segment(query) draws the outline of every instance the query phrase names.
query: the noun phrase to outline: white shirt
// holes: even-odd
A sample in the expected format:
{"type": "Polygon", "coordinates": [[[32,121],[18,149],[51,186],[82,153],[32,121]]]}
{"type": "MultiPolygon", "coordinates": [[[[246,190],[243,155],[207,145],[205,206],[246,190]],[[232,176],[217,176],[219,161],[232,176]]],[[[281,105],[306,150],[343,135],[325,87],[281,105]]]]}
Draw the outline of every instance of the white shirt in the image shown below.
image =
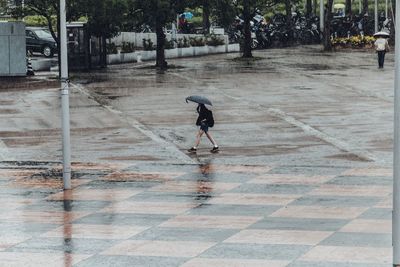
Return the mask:
{"type": "Polygon", "coordinates": [[[376,51],[388,51],[389,49],[389,47],[387,39],[383,38],[378,38],[375,42],[374,44],[375,46],[376,51]]]}

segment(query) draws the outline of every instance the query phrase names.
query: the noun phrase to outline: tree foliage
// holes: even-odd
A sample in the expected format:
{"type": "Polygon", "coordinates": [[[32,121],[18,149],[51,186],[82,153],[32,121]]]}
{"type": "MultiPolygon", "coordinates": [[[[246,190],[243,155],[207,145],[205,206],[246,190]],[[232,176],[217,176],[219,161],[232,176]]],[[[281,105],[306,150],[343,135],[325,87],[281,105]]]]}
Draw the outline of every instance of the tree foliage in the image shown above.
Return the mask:
{"type": "Polygon", "coordinates": [[[16,18],[22,18],[26,16],[33,15],[39,15],[45,18],[47,22],[50,31],[54,39],[59,43],[59,40],[56,34],[57,30],[55,28],[54,22],[52,18],[57,15],[57,13],[59,6],[57,1],[47,0],[27,0],[24,7],[20,6],[16,6],[15,8],[11,10],[11,15],[16,18]]]}
{"type": "Polygon", "coordinates": [[[6,12],[7,8],[7,0],[0,0],[0,15],[4,14],[6,12]]]}
{"type": "Polygon", "coordinates": [[[217,25],[224,27],[222,28],[227,28],[232,24],[234,20],[236,15],[238,15],[238,10],[237,10],[235,5],[233,5],[232,0],[214,0],[213,3],[211,13],[217,25]]]}
{"type": "Polygon", "coordinates": [[[126,18],[127,4],[125,1],[117,0],[81,0],[77,6],[86,12],[87,22],[87,26],[91,34],[98,37],[111,38],[117,35],[121,30],[123,26],[124,22],[126,18]]]}
{"type": "Polygon", "coordinates": [[[187,1],[181,0],[148,0],[144,1],[140,0],[129,0],[132,1],[131,5],[138,14],[139,12],[139,17],[142,18],[144,24],[148,25],[156,30],[157,40],[157,53],[156,66],[161,69],[167,68],[167,63],[165,59],[165,45],[166,37],[164,32],[164,28],[166,24],[175,20],[177,14],[182,12],[187,5],[187,1]]]}
{"type": "MultiPolygon", "coordinates": [[[[288,29],[292,28],[291,21],[291,13],[293,5],[297,4],[300,0],[67,0],[67,20],[71,21],[76,20],[81,17],[87,18],[87,26],[91,34],[101,37],[110,38],[116,35],[123,30],[134,30],[143,25],[147,25],[156,31],[157,37],[157,66],[165,69],[167,65],[164,52],[166,40],[164,29],[170,23],[175,21],[177,14],[183,12],[185,8],[201,8],[203,15],[203,28],[207,33],[212,19],[219,25],[228,28],[233,22],[237,14],[244,20],[244,30],[243,57],[252,57],[251,44],[252,40],[250,26],[250,22],[254,15],[256,9],[260,9],[262,14],[265,14],[269,8],[279,3],[284,5],[287,17],[288,29]]],[[[25,0],[25,8],[18,7],[13,10],[14,17],[22,17],[26,15],[40,15],[45,18],[55,40],[58,42],[58,38],[56,34],[58,26],[54,19],[58,16],[59,10],[59,0],[25,0]]],[[[311,1],[305,0],[307,4],[307,12],[311,13],[311,1]]],[[[329,21],[330,17],[327,13],[324,21],[329,21]]],[[[328,5],[332,5],[332,0],[328,0],[328,5]]],[[[0,5],[5,2],[7,0],[0,0],[0,5]]],[[[325,48],[330,44],[326,43],[325,48]]]]}
{"type": "Polygon", "coordinates": [[[212,21],[218,25],[224,28],[228,28],[233,22],[236,15],[238,15],[234,1],[230,0],[187,0],[186,2],[188,7],[193,9],[197,8],[201,8],[202,12],[203,26],[203,31],[208,32],[212,21]]]}
{"type": "MultiPolygon", "coordinates": [[[[87,25],[91,34],[108,38],[115,36],[120,30],[124,17],[122,16],[126,10],[125,0],[66,0],[67,21],[75,21],[82,17],[86,17],[89,20],[87,25]]],[[[30,15],[39,15],[44,17],[47,21],[48,27],[52,34],[54,39],[59,42],[56,32],[59,32],[58,20],[56,20],[56,25],[54,25],[54,18],[58,18],[59,12],[59,0],[25,0],[25,4],[24,7],[20,6],[15,7],[11,12],[12,16],[19,18],[30,15]]]]}
{"type": "Polygon", "coordinates": [[[160,24],[164,25],[176,19],[176,14],[182,12],[187,5],[187,1],[183,0],[148,0],[144,1],[140,0],[127,0],[130,1],[130,6],[134,8],[136,14],[139,15],[142,20],[142,22],[147,24],[154,28],[160,24]]]}

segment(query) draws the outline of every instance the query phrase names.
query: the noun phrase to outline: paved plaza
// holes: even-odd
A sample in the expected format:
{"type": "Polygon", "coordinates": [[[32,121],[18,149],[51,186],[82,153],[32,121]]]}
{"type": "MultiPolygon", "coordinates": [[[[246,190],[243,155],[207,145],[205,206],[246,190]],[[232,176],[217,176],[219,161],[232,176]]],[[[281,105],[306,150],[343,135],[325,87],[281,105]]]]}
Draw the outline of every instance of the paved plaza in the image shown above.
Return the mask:
{"type": "MultiPolygon", "coordinates": [[[[377,70],[375,54],[366,52],[323,54],[317,46],[290,49],[275,49],[256,52],[257,60],[246,62],[235,59],[238,55],[233,54],[175,60],[168,62],[174,66],[165,73],[158,73],[147,64],[110,66],[107,70],[93,73],[72,74],[71,115],[73,163],[73,191],[62,191],[59,89],[46,79],[46,86],[0,90],[0,123],[0,266],[174,266],[359,267],[391,267],[392,255],[391,229],[392,187],[393,55],[389,53],[385,70],[377,70]],[[211,131],[221,148],[219,153],[211,155],[208,140],[203,139],[197,154],[189,154],[185,151],[194,144],[195,133],[196,105],[183,101],[187,95],[204,95],[212,99],[216,124],[211,131]]],[[[48,78],[39,75],[36,80],[48,78]]]]}

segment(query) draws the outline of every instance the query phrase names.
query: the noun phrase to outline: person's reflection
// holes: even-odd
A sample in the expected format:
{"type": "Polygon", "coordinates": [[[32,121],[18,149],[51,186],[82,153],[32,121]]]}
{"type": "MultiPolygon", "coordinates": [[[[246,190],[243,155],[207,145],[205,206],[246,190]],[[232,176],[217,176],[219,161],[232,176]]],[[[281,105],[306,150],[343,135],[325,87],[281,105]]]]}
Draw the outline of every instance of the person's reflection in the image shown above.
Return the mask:
{"type": "Polygon", "coordinates": [[[63,244],[64,256],[64,266],[67,267],[71,267],[72,265],[72,223],[71,225],[72,217],[72,190],[64,190],[63,207],[64,212],[63,217],[63,238],[64,240],[63,244]]]}
{"type": "Polygon", "coordinates": [[[205,203],[208,199],[212,198],[213,189],[212,184],[213,186],[214,174],[214,168],[211,162],[212,161],[208,161],[204,163],[199,165],[199,170],[201,174],[197,179],[196,193],[195,200],[201,204],[205,204],[205,203]]]}

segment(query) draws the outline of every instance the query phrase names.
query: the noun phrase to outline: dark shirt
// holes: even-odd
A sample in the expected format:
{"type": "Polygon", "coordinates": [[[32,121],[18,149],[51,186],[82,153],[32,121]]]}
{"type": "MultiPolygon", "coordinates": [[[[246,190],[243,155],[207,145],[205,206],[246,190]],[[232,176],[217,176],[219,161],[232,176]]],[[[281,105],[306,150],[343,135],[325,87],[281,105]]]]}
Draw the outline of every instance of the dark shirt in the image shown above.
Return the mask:
{"type": "Polygon", "coordinates": [[[188,21],[184,18],[179,18],[179,21],[178,26],[181,30],[182,29],[186,26],[187,22],[188,21]]]}
{"type": "Polygon", "coordinates": [[[209,127],[213,127],[214,123],[214,119],[213,116],[212,111],[208,110],[201,110],[203,111],[199,112],[199,115],[197,119],[196,124],[198,126],[200,126],[202,122],[206,123],[209,127]]]}

